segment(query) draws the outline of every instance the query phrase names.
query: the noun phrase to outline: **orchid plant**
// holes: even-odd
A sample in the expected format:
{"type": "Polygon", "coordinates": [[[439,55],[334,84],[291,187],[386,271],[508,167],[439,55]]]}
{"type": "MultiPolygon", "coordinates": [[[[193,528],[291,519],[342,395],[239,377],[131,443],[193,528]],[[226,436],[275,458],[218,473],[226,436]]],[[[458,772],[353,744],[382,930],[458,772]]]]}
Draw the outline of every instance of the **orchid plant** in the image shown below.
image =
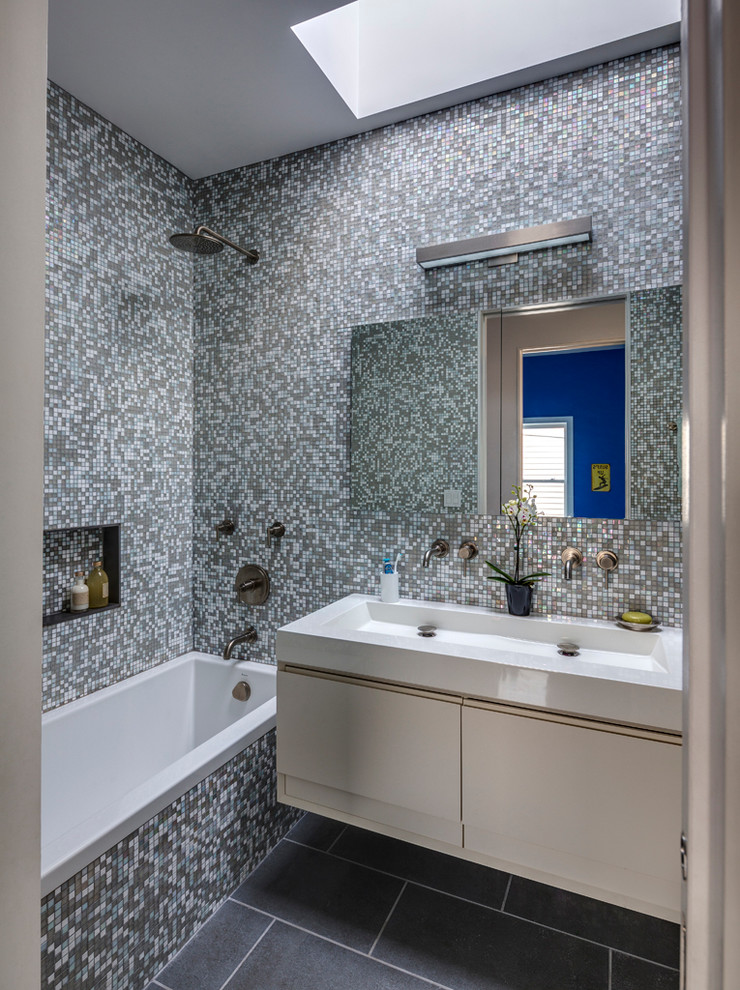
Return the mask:
{"type": "Polygon", "coordinates": [[[529,486],[515,486],[512,490],[513,498],[502,505],[502,510],[513,528],[515,539],[515,568],[513,576],[487,560],[485,562],[497,575],[487,575],[488,580],[496,581],[509,585],[518,585],[533,586],[536,580],[549,576],[549,572],[535,572],[520,577],[520,570],[522,558],[522,541],[527,531],[536,527],[538,512],[533,487],[529,486]]]}

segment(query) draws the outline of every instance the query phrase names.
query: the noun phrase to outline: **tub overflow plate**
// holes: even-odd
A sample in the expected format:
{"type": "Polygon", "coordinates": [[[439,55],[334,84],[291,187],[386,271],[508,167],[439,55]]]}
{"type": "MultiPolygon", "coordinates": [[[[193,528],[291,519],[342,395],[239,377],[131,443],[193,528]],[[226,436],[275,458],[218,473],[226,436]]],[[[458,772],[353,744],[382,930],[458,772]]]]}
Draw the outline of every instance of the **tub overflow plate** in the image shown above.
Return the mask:
{"type": "Polygon", "coordinates": [[[242,680],[236,684],[232,691],[232,697],[236,700],[242,702],[247,702],[251,694],[251,687],[246,681],[242,680]]]}

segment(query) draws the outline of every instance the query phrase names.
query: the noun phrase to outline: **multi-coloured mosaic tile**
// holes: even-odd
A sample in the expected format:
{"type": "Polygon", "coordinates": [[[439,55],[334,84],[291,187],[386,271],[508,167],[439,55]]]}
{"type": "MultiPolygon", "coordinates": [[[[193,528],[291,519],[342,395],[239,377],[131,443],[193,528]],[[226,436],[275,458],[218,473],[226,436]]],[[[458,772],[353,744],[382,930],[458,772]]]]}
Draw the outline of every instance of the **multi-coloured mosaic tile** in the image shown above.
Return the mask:
{"type": "Polygon", "coordinates": [[[631,374],[630,445],[631,472],[630,503],[631,517],[638,519],[681,519],[682,368],[682,318],[681,287],[675,286],[660,290],[633,294],[630,301],[630,370],[631,374]]]}
{"type": "MultiPolygon", "coordinates": [[[[48,90],[48,137],[45,527],[52,528],[121,523],[121,609],[44,629],[44,708],[51,708],[182,653],[191,647],[192,477],[192,259],[170,247],[167,235],[191,223],[190,184],[184,175],[52,83],[48,90]]],[[[78,562],[80,555],[55,537],[47,543],[44,601],[62,601],[78,562]],[[52,544],[61,551],[54,562],[49,558],[52,544]]]]}
{"type": "Polygon", "coordinates": [[[452,489],[457,506],[473,512],[478,506],[478,365],[479,313],[462,314],[361,326],[352,329],[351,424],[351,507],[362,510],[390,509],[402,512],[432,510],[443,505],[444,492],[452,489]]]}
{"type": "Polygon", "coordinates": [[[227,895],[265,857],[301,814],[277,802],[275,796],[275,733],[273,729],[42,900],[42,989],[47,990],[142,990],[227,895]]]}

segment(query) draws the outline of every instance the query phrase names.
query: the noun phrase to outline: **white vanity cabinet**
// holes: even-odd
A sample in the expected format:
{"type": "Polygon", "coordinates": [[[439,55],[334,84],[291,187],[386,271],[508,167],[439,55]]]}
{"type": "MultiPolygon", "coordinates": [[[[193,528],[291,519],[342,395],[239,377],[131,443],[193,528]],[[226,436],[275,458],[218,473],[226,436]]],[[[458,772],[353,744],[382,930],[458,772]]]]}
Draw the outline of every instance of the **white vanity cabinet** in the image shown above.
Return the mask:
{"type": "Polygon", "coordinates": [[[483,855],[494,865],[515,871],[517,863],[531,877],[551,883],[565,881],[573,888],[600,898],[606,891],[616,900],[647,911],[672,914],[680,902],[679,840],[681,816],[681,749],[679,736],[531,710],[468,700],[462,714],[464,848],[483,855]]]}
{"type": "Polygon", "coordinates": [[[375,823],[415,835],[461,846],[460,782],[460,716],[462,699],[351,678],[330,676],[290,667],[278,671],[278,749],[279,799],[328,814],[339,812],[370,827],[375,823]]]}
{"type": "Polygon", "coordinates": [[[278,798],[283,802],[546,883],[671,920],[678,920],[680,903],[681,737],[677,734],[442,692],[282,663],[277,676],[277,744],[278,798]]]}

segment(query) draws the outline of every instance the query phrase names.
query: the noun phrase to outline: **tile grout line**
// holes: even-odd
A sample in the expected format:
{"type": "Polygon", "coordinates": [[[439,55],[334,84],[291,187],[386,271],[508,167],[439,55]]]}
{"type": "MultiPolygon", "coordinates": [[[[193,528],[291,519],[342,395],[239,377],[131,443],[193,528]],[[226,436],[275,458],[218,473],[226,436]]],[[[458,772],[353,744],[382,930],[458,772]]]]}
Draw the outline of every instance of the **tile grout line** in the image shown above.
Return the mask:
{"type": "Polygon", "coordinates": [[[613,951],[614,950],[610,949],[608,959],[608,979],[607,990],[612,990],[612,969],[613,951]]]}
{"type": "Polygon", "coordinates": [[[229,899],[244,907],[271,918],[275,921],[314,937],[395,971],[403,973],[441,990],[454,990],[446,985],[436,982],[425,976],[418,974],[377,957],[372,957],[368,953],[306,928],[302,926],[270,914],[270,913],[242,902],[231,896],[229,899]]]}
{"type": "MultiPolygon", "coordinates": [[[[331,857],[413,885],[431,891],[501,914],[547,930],[555,932],[608,950],[612,950],[658,967],[676,972],[678,968],[630,952],[584,936],[578,935],[564,929],[557,928],[514,913],[457,894],[413,880],[409,880],[396,874],[339,855],[335,853],[329,853],[304,844],[292,839],[286,838],[282,840],[316,852],[323,852],[331,857]]],[[[513,879],[512,874],[509,878],[510,884],[513,879]]]]}
{"type": "Polygon", "coordinates": [[[230,898],[230,894],[217,905],[206,919],[198,925],[196,929],[193,933],[187,940],[161,968],[158,975],[149,982],[154,982],[165,990],[170,990],[172,989],[160,981],[159,975],[194,941],[201,931],[230,898]]]}
{"type": "Polygon", "coordinates": [[[510,874],[500,909],[501,912],[504,912],[506,903],[512,883],[514,875],[510,874]]]}
{"type": "Polygon", "coordinates": [[[660,968],[678,972],[678,968],[644,957],[632,953],[601,942],[597,942],[591,939],[529,919],[519,915],[509,912],[503,912],[508,917],[534,924],[544,929],[571,937],[605,949],[609,952],[618,952],[622,954],[660,968]]]}
{"type": "MultiPolygon", "coordinates": [[[[209,916],[200,924],[198,926],[192,935],[188,939],[177,951],[172,957],[160,970],[160,974],[173,962],[175,958],[181,954],[196,938],[201,931],[205,926],[218,912],[224,905],[228,901],[232,899],[231,894],[229,894],[214,908],[209,916]]],[[[165,984],[160,981],[159,975],[152,978],[151,982],[155,983],[164,990],[173,990],[165,984]]],[[[240,883],[239,886],[246,881],[257,868],[256,866],[248,875],[245,880],[240,883]]],[[[264,935],[265,931],[261,934],[264,935]]],[[[270,853],[267,854],[269,857],[270,853]]],[[[267,857],[265,855],[265,860],[267,857]]],[[[262,864],[260,863],[258,866],[262,864]]]]}
{"type": "Polygon", "coordinates": [[[343,828],[335,838],[327,849],[326,852],[330,854],[334,847],[348,829],[348,825],[345,824],[343,828]]]}
{"type": "Polygon", "coordinates": [[[387,915],[383,924],[368,953],[371,957],[388,923],[400,900],[404,892],[408,886],[408,881],[405,881],[387,915]]]}
{"type": "Polygon", "coordinates": [[[223,990],[235,975],[257,946],[271,929],[275,923],[275,919],[273,919],[249,950],[244,957],[218,990],[223,990]]]}

